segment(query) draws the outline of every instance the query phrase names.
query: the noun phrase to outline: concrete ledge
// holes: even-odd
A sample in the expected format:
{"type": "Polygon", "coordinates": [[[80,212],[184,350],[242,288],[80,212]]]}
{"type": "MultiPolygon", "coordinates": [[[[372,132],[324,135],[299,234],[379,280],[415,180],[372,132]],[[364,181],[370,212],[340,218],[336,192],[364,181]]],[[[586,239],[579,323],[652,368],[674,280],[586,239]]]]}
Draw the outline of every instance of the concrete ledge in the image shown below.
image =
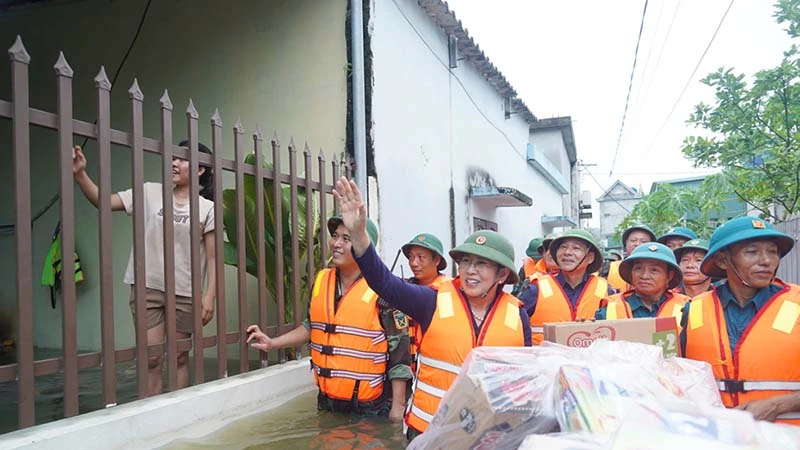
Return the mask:
{"type": "Polygon", "coordinates": [[[157,448],[179,438],[197,438],[213,432],[237,419],[276,407],[298,396],[316,388],[309,370],[309,358],[298,360],[191,387],[149,399],[139,400],[126,404],[16,431],[0,436],[0,449],[82,449],[87,450],[98,449],[157,448]]]}

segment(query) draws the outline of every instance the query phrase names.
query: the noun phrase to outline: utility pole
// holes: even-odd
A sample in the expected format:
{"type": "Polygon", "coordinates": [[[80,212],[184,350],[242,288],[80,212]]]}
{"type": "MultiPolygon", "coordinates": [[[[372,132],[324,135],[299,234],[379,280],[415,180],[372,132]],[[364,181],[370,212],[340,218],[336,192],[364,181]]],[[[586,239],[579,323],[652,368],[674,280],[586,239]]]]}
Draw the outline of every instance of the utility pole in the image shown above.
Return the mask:
{"type": "Polygon", "coordinates": [[[579,185],[581,189],[581,193],[579,201],[579,217],[580,229],[589,229],[589,221],[592,217],[592,208],[591,191],[582,189],[583,185],[582,183],[583,179],[581,173],[585,168],[598,166],[597,164],[591,163],[584,163],[581,159],[576,162],[579,166],[579,185]]]}

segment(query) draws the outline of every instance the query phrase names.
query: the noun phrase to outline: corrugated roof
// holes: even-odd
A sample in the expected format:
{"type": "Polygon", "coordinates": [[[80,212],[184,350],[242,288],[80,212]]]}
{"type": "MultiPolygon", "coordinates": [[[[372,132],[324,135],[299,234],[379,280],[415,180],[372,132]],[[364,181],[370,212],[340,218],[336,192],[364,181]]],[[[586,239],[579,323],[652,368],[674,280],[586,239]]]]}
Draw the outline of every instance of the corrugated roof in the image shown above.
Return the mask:
{"type": "Polygon", "coordinates": [[[521,114],[527,123],[531,124],[538,120],[521,99],[517,97],[517,93],[511,85],[469,35],[467,31],[449,8],[447,2],[440,0],[418,0],[419,5],[435,23],[449,35],[454,35],[458,40],[457,44],[459,55],[475,67],[478,72],[495,88],[500,95],[511,99],[511,112],[521,114]]]}

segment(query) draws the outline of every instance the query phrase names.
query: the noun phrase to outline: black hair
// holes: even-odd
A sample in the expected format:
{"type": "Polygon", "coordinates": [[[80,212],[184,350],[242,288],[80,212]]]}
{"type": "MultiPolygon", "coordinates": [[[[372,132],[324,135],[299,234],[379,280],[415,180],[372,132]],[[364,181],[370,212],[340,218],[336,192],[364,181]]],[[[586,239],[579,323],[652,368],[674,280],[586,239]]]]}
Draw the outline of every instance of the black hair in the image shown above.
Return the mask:
{"type": "MultiPolygon", "coordinates": [[[[213,190],[213,181],[214,177],[212,168],[206,164],[200,163],[200,167],[206,168],[199,178],[200,192],[201,196],[209,200],[214,201],[213,190]]],[[[198,151],[202,153],[212,154],[210,149],[202,143],[198,143],[198,151]]],[[[189,148],[189,140],[183,140],[177,146],[189,148]]]]}

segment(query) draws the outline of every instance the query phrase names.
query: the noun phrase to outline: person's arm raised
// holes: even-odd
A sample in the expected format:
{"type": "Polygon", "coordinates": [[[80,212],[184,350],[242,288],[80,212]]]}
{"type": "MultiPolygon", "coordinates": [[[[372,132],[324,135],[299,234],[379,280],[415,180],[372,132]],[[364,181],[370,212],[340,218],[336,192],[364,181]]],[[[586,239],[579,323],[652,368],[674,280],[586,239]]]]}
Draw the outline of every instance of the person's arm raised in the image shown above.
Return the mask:
{"type": "Polygon", "coordinates": [[[362,199],[360,192],[354,181],[341,177],[336,183],[334,194],[335,199],[339,203],[343,224],[349,230],[353,251],[356,257],[362,257],[371,244],[366,230],[367,214],[366,206],[362,199]]]}

